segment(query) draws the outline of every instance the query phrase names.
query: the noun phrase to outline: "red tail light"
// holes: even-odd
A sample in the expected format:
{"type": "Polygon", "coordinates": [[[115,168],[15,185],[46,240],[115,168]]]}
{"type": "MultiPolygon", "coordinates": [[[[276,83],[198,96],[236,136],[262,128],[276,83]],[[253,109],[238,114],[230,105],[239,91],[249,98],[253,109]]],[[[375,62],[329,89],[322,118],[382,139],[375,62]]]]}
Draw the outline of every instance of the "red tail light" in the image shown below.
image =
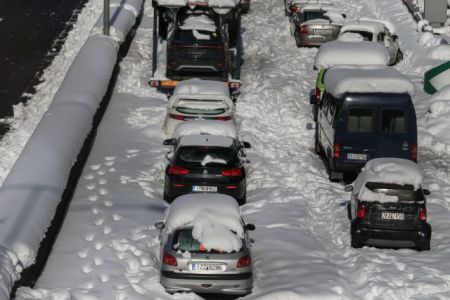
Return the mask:
{"type": "Polygon", "coordinates": [[[300,9],[301,8],[295,5],[293,5],[292,7],[291,5],[290,12],[294,14],[295,13],[297,13],[300,9]]]}
{"type": "Polygon", "coordinates": [[[226,186],[226,189],[236,189],[239,187],[232,185],[234,186],[226,186]]]}
{"type": "Polygon", "coordinates": [[[189,173],[189,169],[182,168],[175,166],[171,166],[169,170],[169,174],[180,175],[188,175],[189,173]]]}
{"type": "Polygon", "coordinates": [[[424,208],[420,208],[419,211],[419,220],[423,222],[425,222],[427,219],[427,211],[425,207],[424,208]]]}
{"type": "Polygon", "coordinates": [[[305,24],[304,26],[300,26],[298,29],[299,33],[306,34],[307,32],[307,27],[305,24]]]}
{"type": "Polygon", "coordinates": [[[365,205],[361,204],[358,205],[357,213],[357,217],[360,218],[365,218],[366,213],[366,209],[365,205]]]}
{"type": "Polygon", "coordinates": [[[177,264],[177,261],[175,257],[167,253],[164,253],[163,256],[163,263],[167,265],[175,266],[176,268],[177,264]]]}
{"type": "Polygon", "coordinates": [[[315,96],[316,104],[320,104],[321,96],[321,92],[320,88],[316,87],[315,92],[315,96]]]}
{"type": "Polygon", "coordinates": [[[153,87],[157,87],[161,84],[160,83],[158,80],[151,80],[150,82],[150,86],[153,87]]]}
{"type": "Polygon", "coordinates": [[[221,116],[223,117],[219,117],[215,118],[216,120],[225,121],[231,120],[231,116],[221,116]]]}
{"type": "Polygon", "coordinates": [[[417,148],[417,144],[413,144],[411,148],[411,152],[412,158],[414,161],[417,161],[417,153],[418,149],[417,148]]]}
{"type": "Polygon", "coordinates": [[[172,114],[169,114],[169,117],[173,119],[180,120],[184,121],[185,119],[185,117],[181,115],[174,114],[170,113],[172,114]]]}
{"type": "Polygon", "coordinates": [[[217,68],[223,68],[224,67],[224,63],[220,62],[216,64],[217,68]]]}
{"type": "Polygon", "coordinates": [[[333,148],[333,158],[339,158],[340,156],[340,144],[337,142],[335,142],[333,148]]]}
{"type": "Polygon", "coordinates": [[[251,257],[248,255],[242,257],[238,260],[237,264],[237,268],[241,268],[249,266],[251,263],[251,257]]]}
{"type": "Polygon", "coordinates": [[[242,171],[241,168],[236,168],[232,169],[222,170],[222,176],[240,176],[242,175],[242,171]]]}

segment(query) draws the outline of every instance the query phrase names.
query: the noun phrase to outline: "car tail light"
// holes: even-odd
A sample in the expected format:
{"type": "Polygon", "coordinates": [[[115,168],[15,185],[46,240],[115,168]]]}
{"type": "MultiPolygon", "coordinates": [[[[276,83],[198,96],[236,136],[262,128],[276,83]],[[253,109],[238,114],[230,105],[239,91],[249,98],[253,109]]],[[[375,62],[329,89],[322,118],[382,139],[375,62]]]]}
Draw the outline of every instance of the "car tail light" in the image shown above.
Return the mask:
{"type": "Polygon", "coordinates": [[[294,14],[295,13],[297,13],[300,9],[300,7],[295,5],[293,5],[292,7],[291,5],[290,12],[294,14]]]}
{"type": "Polygon", "coordinates": [[[234,185],[230,186],[226,186],[226,189],[237,189],[238,187],[234,185]]]}
{"type": "Polygon", "coordinates": [[[417,153],[418,149],[417,148],[417,144],[413,144],[411,148],[411,150],[412,160],[417,161],[417,153]]]}
{"type": "Polygon", "coordinates": [[[167,265],[175,266],[176,268],[177,264],[177,261],[175,257],[167,253],[164,253],[163,256],[163,263],[167,265]]]}
{"type": "Polygon", "coordinates": [[[299,33],[306,34],[307,32],[307,26],[305,25],[301,26],[298,28],[299,33]]]}
{"type": "Polygon", "coordinates": [[[178,188],[180,188],[184,187],[184,184],[175,183],[171,186],[178,188]]]}
{"type": "Polygon", "coordinates": [[[242,171],[241,168],[232,168],[234,169],[230,169],[222,170],[222,176],[240,176],[242,175],[242,171]]]}
{"type": "Polygon", "coordinates": [[[365,205],[361,204],[359,204],[357,210],[357,217],[360,218],[365,218],[366,214],[366,209],[365,205]]]}
{"type": "Polygon", "coordinates": [[[238,260],[237,264],[237,268],[241,268],[249,266],[251,263],[251,257],[248,255],[242,257],[238,260]]]}
{"type": "Polygon", "coordinates": [[[419,220],[423,222],[425,222],[427,219],[427,211],[425,207],[421,208],[419,210],[419,220]]]}
{"type": "Polygon", "coordinates": [[[160,83],[158,80],[152,80],[148,83],[150,83],[150,87],[156,88],[157,87],[161,84],[160,83]]]}
{"type": "Polygon", "coordinates": [[[316,104],[320,104],[321,96],[321,92],[320,88],[316,87],[315,92],[315,96],[316,104]]]}
{"type": "Polygon", "coordinates": [[[184,116],[170,113],[169,116],[169,118],[176,119],[176,120],[180,120],[184,121],[185,119],[185,117],[184,116]]]}
{"type": "Polygon", "coordinates": [[[225,121],[231,120],[231,116],[221,116],[223,117],[219,117],[215,118],[216,120],[225,121]]]}
{"type": "Polygon", "coordinates": [[[169,174],[180,175],[188,175],[189,173],[189,169],[182,168],[175,166],[171,166],[169,170],[169,174]]]}
{"type": "Polygon", "coordinates": [[[333,158],[339,158],[340,156],[340,144],[337,142],[335,142],[333,148],[333,158]]]}

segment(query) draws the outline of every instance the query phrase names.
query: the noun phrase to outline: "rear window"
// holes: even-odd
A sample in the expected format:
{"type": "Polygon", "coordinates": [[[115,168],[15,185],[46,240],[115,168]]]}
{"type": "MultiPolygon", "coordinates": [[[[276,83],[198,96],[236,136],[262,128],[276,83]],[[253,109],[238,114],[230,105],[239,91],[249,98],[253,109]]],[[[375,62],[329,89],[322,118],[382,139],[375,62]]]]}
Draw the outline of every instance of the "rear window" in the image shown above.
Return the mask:
{"type": "Polygon", "coordinates": [[[360,35],[361,37],[362,35],[363,40],[366,41],[372,41],[373,35],[371,32],[363,31],[359,31],[356,30],[352,31],[345,31],[348,32],[355,33],[360,35]]]}
{"type": "Polygon", "coordinates": [[[385,184],[369,182],[366,185],[367,188],[373,192],[378,193],[382,193],[391,196],[397,196],[400,202],[406,202],[423,201],[424,197],[423,193],[421,189],[414,191],[413,186],[409,185],[403,185],[403,186],[392,184],[385,184]]]}
{"type": "Polygon", "coordinates": [[[304,13],[304,21],[308,21],[318,19],[331,20],[326,16],[323,14],[326,12],[322,11],[308,11],[304,13]]]}
{"type": "Polygon", "coordinates": [[[180,99],[178,103],[179,107],[176,107],[176,111],[186,114],[199,115],[214,115],[223,114],[226,110],[224,106],[223,101],[211,100],[184,99],[180,99]]]}
{"type": "MultiPolygon", "coordinates": [[[[188,228],[184,229],[176,230],[174,237],[172,245],[172,249],[176,251],[181,251],[185,252],[185,251],[193,253],[211,253],[222,254],[226,253],[219,249],[215,250],[213,249],[209,251],[197,240],[193,238],[192,233],[192,228],[188,228]]],[[[235,252],[230,252],[233,253],[235,252]]]]}
{"type": "Polygon", "coordinates": [[[370,109],[350,109],[349,112],[348,120],[347,125],[347,131],[350,132],[362,132],[360,133],[368,132],[372,132],[373,130],[373,111],[370,109]]]}
{"type": "Polygon", "coordinates": [[[187,165],[195,167],[217,167],[232,166],[236,165],[237,161],[237,154],[232,148],[207,146],[189,146],[180,148],[178,152],[178,159],[177,164],[183,165],[187,165]]]}
{"type": "Polygon", "coordinates": [[[381,114],[381,131],[385,133],[406,133],[407,129],[407,116],[405,112],[401,110],[383,110],[381,114]]]}

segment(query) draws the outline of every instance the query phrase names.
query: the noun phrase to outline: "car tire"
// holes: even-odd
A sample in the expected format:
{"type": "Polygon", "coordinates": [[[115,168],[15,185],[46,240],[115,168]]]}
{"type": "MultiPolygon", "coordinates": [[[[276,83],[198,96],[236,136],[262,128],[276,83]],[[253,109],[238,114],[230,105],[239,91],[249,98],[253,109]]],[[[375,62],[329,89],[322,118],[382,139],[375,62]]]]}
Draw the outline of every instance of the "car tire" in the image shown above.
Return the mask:
{"type": "Polygon", "coordinates": [[[172,203],[174,199],[172,198],[174,197],[170,197],[164,190],[163,197],[163,198],[166,202],[171,203],[172,203]]]}
{"type": "Polygon", "coordinates": [[[428,240],[429,241],[425,241],[421,243],[420,244],[417,248],[418,251],[429,251],[430,249],[430,241],[428,240]]]}
{"type": "Polygon", "coordinates": [[[323,152],[318,137],[318,130],[317,128],[318,124],[316,123],[315,137],[314,142],[314,147],[315,153],[319,155],[320,156],[321,156],[323,152]]]}
{"type": "Polygon", "coordinates": [[[243,197],[237,201],[239,205],[240,206],[246,204],[246,192],[245,192],[243,197]]]}
{"type": "Polygon", "coordinates": [[[172,70],[166,69],[166,76],[168,79],[172,79],[174,75],[174,74],[172,70]]]}
{"type": "Polygon", "coordinates": [[[352,234],[351,235],[351,247],[357,249],[362,248],[363,246],[361,242],[352,234]]]}
{"type": "Polygon", "coordinates": [[[351,204],[349,201],[346,206],[347,210],[347,216],[350,221],[352,219],[351,212],[351,204]]]}
{"type": "Polygon", "coordinates": [[[394,64],[396,64],[403,60],[403,54],[401,50],[398,50],[394,64]]]}
{"type": "Polygon", "coordinates": [[[343,180],[343,173],[341,172],[336,172],[334,169],[330,160],[330,158],[328,158],[328,170],[329,180],[332,182],[339,182],[343,180]]]}

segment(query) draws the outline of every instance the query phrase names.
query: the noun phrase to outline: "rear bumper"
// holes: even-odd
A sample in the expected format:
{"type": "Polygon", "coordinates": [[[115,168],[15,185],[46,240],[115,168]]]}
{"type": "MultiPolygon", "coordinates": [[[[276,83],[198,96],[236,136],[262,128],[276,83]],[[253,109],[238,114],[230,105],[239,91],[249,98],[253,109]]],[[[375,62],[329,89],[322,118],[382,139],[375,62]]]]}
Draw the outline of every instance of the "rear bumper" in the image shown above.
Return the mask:
{"type": "Polygon", "coordinates": [[[180,292],[211,293],[218,293],[234,295],[245,295],[251,293],[253,285],[253,278],[252,273],[226,274],[214,275],[190,274],[183,274],[167,271],[162,271],[161,274],[160,281],[167,291],[171,293],[180,292]]]}
{"type": "Polygon", "coordinates": [[[427,223],[421,223],[420,226],[411,229],[378,227],[370,226],[363,223],[361,219],[357,218],[351,221],[351,233],[353,237],[357,239],[360,244],[365,244],[377,246],[398,247],[420,247],[423,243],[428,242],[431,238],[431,232],[432,234],[431,226],[427,223]]]}

